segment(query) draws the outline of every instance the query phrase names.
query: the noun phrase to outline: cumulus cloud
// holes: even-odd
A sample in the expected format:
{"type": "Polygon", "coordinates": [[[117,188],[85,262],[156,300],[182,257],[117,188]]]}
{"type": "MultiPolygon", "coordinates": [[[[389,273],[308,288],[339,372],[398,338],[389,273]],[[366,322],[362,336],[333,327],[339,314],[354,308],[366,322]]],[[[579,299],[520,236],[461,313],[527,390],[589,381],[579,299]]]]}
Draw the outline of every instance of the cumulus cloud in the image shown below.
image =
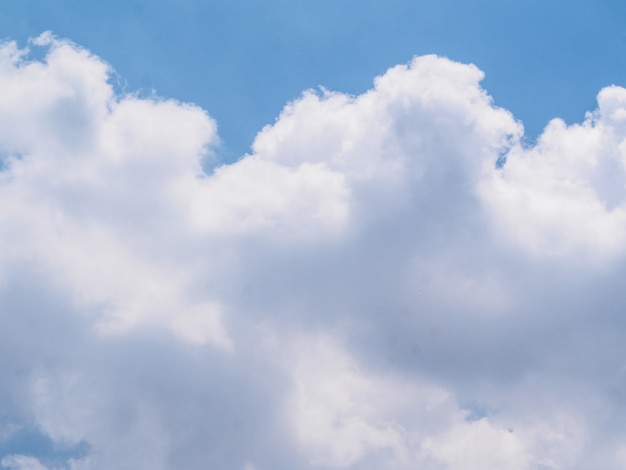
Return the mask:
{"type": "Polygon", "coordinates": [[[622,468],[626,427],[619,418],[626,402],[625,330],[621,281],[626,242],[626,90],[615,85],[599,91],[597,108],[579,125],[552,120],[534,146],[524,144],[522,124],[508,111],[496,106],[480,84],[484,74],[476,67],[435,56],[418,57],[377,77],[372,88],[358,97],[327,90],[305,92],[257,135],[249,153],[230,163],[220,161],[217,125],[199,106],[120,92],[110,81],[112,70],[103,60],[70,42],[46,33],[27,45],[44,51],[41,61],[11,41],[0,45],[0,375],[0,466],[12,469],[293,469],[551,469],[622,468]]]}
{"type": "Polygon", "coordinates": [[[626,90],[613,86],[603,89],[598,96],[598,110],[588,114],[583,123],[568,126],[561,120],[555,119],[549,123],[536,146],[526,149],[518,146],[511,150],[505,168],[484,185],[484,196],[500,229],[504,230],[503,237],[537,256],[558,256],[569,257],[576,252],[587,259],[605,262],[623,255],[626,222],[624,208],[624,168],[626,147],[624,143],[626,90]]]}

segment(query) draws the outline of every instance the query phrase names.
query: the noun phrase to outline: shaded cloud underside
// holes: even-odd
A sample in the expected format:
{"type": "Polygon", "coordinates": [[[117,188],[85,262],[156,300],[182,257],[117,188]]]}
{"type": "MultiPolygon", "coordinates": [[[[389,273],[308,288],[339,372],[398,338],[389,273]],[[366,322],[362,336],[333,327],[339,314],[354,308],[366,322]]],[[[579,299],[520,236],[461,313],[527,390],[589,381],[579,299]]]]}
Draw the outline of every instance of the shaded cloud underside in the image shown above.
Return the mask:
{"type": "Polygon", "coordinates": [[[598,93],[598,107],[579,125],[552,120],[534,146],[523,145],[523,127],[509,112],[496,106],[479,84],[484,75],[477,67],[434,56],[418,57],[379,76],[370,91],[356,97],[326,90],[305,92],[257,135],[250,154],[233,163],[219,163],[217,127],[205,111],[189,104],[119,93],[111,85],[108,64],[73,44],[45,34],[30,43],[47,51],[40,62],[11,42],[0,46],[0,407],[0,443],[12,443],[23,429],[33,429],[53,443],[53,450],[25,452],[1,446],[0,466],[9,469],[390,469],[617,469],[626,466],[626,428],[622,419],[626,390],[624,297],[621,282],[626,251],[626,89],[612,85],[598,93]]]}

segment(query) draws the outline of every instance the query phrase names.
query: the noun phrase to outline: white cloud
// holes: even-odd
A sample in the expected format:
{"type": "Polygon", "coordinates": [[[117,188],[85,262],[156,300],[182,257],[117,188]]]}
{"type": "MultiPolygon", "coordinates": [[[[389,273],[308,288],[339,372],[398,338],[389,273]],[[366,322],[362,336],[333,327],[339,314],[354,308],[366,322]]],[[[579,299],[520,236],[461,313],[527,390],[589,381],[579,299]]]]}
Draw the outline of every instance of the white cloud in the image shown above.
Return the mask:
{"type": "Polygon", "coordinates": [[[623,256],[626,239],[626,220],[624,175],[626,131],[624,124],[626,109],[626,89],[614,86],[603,89],[598,96],[599,109],[588,115],[584,123],[567,126],[563,121],[556,119],[550,122],[535,147],[525,149],[518,145],[510,151],[506,166],[489,181],[484,181],[481,189],[483,198],[493,212],[494,224],[503,230],[505,238],[538,256],[553,256],[570,257],[575,253],[587,260],[606,261],[623,256]]]}
{"type": "Polygon", "coordinates": [[[340,233],[348,215],[349,193],[342,174],[328,170],[323,164],[303,164],[293,169],[262,160],[255,156],[248,156],[238,162],[217,168],[212,178],[204,179],[193,177],[180,181],[173,193],[182,210],[187,211],[190,227],[202,234],[228,236],[253,233],[257,235],[266,232],[287,242],[291,239],[313,238],[325,233],[332,234],[340,233]]]}
{"type": "Polygon", "coordinates": [[[577,463],[584,445],[585,427],[575,414],[557,413],[529,418],[507,416],[506,409],[494,416],[470,420],[471,412],[459,406],[450,391],[415,378],[368,373],[330,338],[300,339],[294,347],[294,352],[286,356],[296,359],[292,370],[293,386],[291,398],[287,403],[287,413],[300,443],[308,452],[314,463],[325,468],[357,468],[361,465],[377,468],[473,469],[477,470],[502,469],[537,469],[570,468],[577,463]]]}
{"type": "MultiPolygon", "coordinates": [[[[168,224],[179,224],[176,209],[166,198],[167,188],[183,175],[197,173],[207,145],[215,140],[215,125],[201,109],[171,101],[160,102],[115,95],[107,81],[109,69],[100,60],[66,42],[52,40],[46,63],[23,63],[19,53],[9,54],[2,66],[10,71],[0,77],[7,99],[1,114],[4,118],[2,145],[7,156],[7,168],[2,175],[2,205],[0,217],[7,230],[3,233],[4,245],[12,247],[2,256],[8,265],[28,259],[47,271],[61,289],[72,291],[72,297],[88,310],[99,309],[100,323],[107,329],[125,329],[148,321],[170,326],[178,333],[198,341],[210,340],[221,345],[229,345],[229,340],[219,321],[219,307],[208,299],[190,303],[182,298],[186,282],[183,268],[166,258],[172,254],[165,238],[153,238],[152,233],[166,233],[168,224]]],[[[10,43],[5,49],[14,50],[10,43]]]]}
{"type": "Polygon", "coordinates": [[[267,468],[579,469],[621,467],[626,428],[619,418],[626,394],[622,360],[626,349],[621,278],[625,239],[626,90],[613,85],[598,94],[599,107],[581,125],[552,120],[534,147],[522,145],[522,127],[509,112],[495,106],[480,84],[483,75],[477,67],[434,56],[419,57],[376,78],[373,89],[359,96],[309,91],[288,105],[275,122],[260,131],[249,154],[232,163],[217,163],[205,174],[202,162],[218,161],[216,123],[199,107],[174,101],[120,94],[109,82],[109,65],[78,46],[46,34],[30,43],[46,49],[45,61],[36,61],[12,42],[0,46],[0,374],[0,431],[7,446],[29,425],[54,443],[54,449],[28,457],[7,449],[1,465],[11,468],[43,468],[51,462],[74,469],[267,468]]]}

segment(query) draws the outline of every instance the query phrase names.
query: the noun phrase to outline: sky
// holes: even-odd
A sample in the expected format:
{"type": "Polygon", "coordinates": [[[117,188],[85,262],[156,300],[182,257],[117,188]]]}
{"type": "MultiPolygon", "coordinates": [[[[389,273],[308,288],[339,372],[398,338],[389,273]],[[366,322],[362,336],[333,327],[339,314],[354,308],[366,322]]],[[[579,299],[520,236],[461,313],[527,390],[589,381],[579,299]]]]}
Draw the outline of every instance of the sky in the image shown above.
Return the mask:
{"type": "Polygon", "coordinates": [[[283,470],[489,470],[622,469],[626,467],[626,298],[623,287],[626,264],[626,44],[624,2],[328,0],[121,2],[0,0],[0,376],[0,468],[10,470],[190,469],[283,470]]]}
{"type": "Polygon", "coordinates": [[[524,123],[529,139],[535,139],[550,119],[558,116],[570,123],[582,121],[585,112],[595,107],[595,96],[602,87],[623,82],[623,63],[626,58],[626,34],[622,26],[626,5],[618,0],[552,0],[502,1],[490,0],[317,0],[238,0],[234,1],[202,0],[110,0],[106,2],[70,0],[1,0],[0,5],[0,38],[15,40],[23,47],[28,38],[49,30],[90,50],[112,66],[126,92],[156,93],[161,96],[198,104],[217,120],[223,145],[222,155],[232,161],[248,151],[256,133],[266,124],[271,124],[286,103],[298,97],[306,89],[322,87],[352,94],[364,93],[371,85],[372,79],[393,66],[410,61],[413,56],[435,53],[465,63],[473,63],[486,73],[484,85],[499,106],[505,107],[524,123]]]}

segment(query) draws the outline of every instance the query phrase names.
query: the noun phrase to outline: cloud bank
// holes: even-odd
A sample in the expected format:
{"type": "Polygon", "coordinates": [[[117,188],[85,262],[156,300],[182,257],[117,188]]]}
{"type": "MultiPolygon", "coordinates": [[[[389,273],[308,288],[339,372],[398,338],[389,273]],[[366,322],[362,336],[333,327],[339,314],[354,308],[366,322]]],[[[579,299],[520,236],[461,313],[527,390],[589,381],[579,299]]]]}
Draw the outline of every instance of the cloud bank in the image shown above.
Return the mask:
{"type": "Polygon", "coordinates": [[[462,470],[623,468],[626,464],[626,362],[623,280],[626,240],[626,89],[614,85],[599,91],[598,106],[578,125],[553,119],[535,144],[525,144],[522,124],[507,110],[497,107],[480,84],[484,74],[476,67],[435,56],[418,57],[377,77],[371,90],[357,97],[326,90],[305,92],[257,135],[250,153],[231,163],[220,162],[217,124],[198,106],[118,91],[108,64],[76,45],[46,33],[28,45],[44,52],[40,61],[11,41],[0,45],[0,463],[2,469],[391,469],[462,470]]]}

